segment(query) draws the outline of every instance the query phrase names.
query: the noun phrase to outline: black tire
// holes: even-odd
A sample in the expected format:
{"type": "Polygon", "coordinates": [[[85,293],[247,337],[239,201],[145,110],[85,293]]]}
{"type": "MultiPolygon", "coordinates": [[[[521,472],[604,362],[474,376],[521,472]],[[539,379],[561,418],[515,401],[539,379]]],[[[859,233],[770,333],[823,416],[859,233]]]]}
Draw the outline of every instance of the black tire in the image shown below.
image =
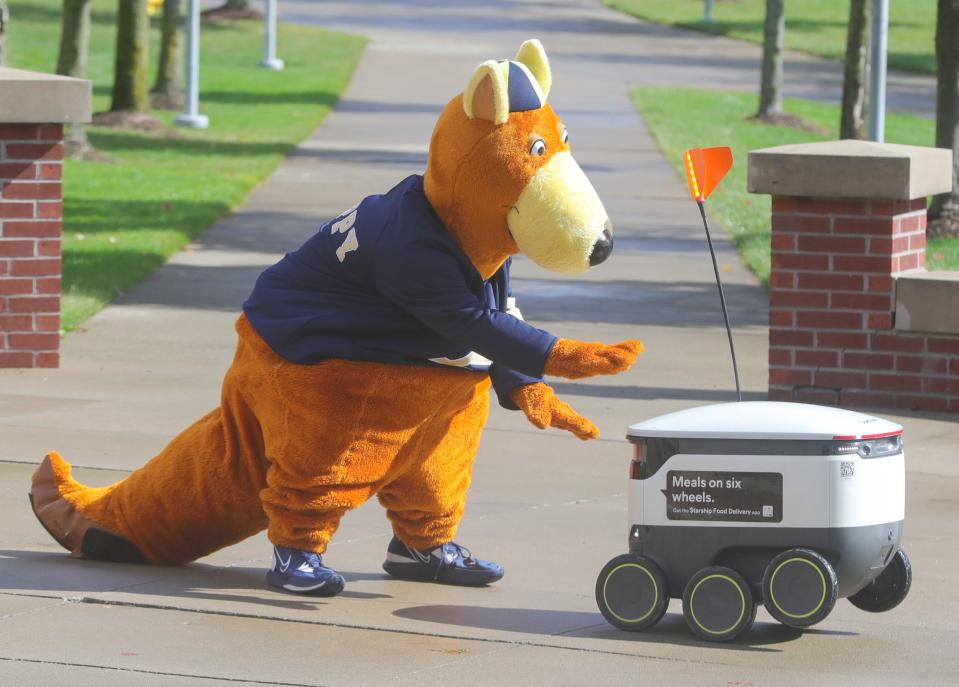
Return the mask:
{"type": "Polygon", "coordinates": [[[655,625],[664,615],[668,606],[669,598],[665,577],[658,565],[649,558],[636,554],[623,554],[612,559],[604,566],[597,579],[595,594],[598,607],[606,620],[614,626],[627,631],[642,631],[655,625]]]}
{"type": "Polygon", "coordinates": [[[722,566],[712,566],[700,570],[692,576],[686,586],[683,596],[683,613],[688,626],[697,636],[708,641],[721,642],[731,641],[751,627],[756,615],[756,607],[750,587],[740,574],[730,568],[722,566]]]}
{"type": "Polygon", "coordinates": [[[792,549],[781,553],[772,559],[766,568],[762,583],[765,607],[775,619],[786,626],[797,628],[809,627],[825,619],[834,608],[838,595],[838,579],[834,568],[821,554],[809,549],[792,549]]]}
{"type": "Polygon", "coordinates": [[[911,586],[912,574],[911,564],[903,549],[899,549],[887,565],[875,580],[858,592],[848,598],[853,605],[862,610],[869,612],[885,612],[894,608],[905,599],[909,592],[911,586]]]}

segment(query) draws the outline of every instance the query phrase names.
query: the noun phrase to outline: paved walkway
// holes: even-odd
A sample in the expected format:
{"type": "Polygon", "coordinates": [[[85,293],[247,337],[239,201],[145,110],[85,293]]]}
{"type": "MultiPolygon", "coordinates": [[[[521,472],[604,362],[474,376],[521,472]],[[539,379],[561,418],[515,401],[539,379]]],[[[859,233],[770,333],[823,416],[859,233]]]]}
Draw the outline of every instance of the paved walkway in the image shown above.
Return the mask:
{"type": "MultiPolygon", "coordinates": [[[[817,630],[801,635],[772,623],[763,610],[752,633],[731,645],[702,645],[685,630],[677,602],[656,631],[635,636],[606,626],[592,601],[595,575],[608,558],[625,551],[626,425],[682,407],[731,399],[732,378],[709,262],[696,209],[629,102],[625,88],[643,73],[669,84],[711,67],[707,36],[666,41],[662,33],[588,2],[395,2],[284,3],[288,17],[364,32],[373,40],[342,103],[317,132],[237,211],[135,290],[65,339],[60,371],[0,371],[0,683],[15,685],[249,685],[616,684],[938,684],[956,683],[957,537],[954,531],[959,470],[952,459],[957,424],[941,418],[906,418],[910,454],[908,546],[917,572],[913,592],[905,606],[885,616],[868,616],[843,603],[817,630]],[[35,522],[25,499],[31,469],[47,449],[57,448],[78,465],[77,478],[95,485],[116,480],[160,450],[167,440],[217,403],[218,384],[233,354],[232,323],[257,274],[333,214],[423,168],[431,125],[446,100],[461,89],[477,61],[511,54],[525,37],[541,37],[553,59],[555,83],[551,99],[572,132],[577,157],[603,196],[617,230],[617,251],[609,262],[577,282],[561,279],[519,260],[514,288],[529,319],[563,336],[613,341],[639,335],[649,350],[633,370],[619,377],[556,385],[565,398],[599,424],[604,438],[586,445],[560,432],[535,431],[519,414],[494,410],[482,445],[461,541],[506,565],[508,577],[491,589],[472,590],[387,580],[379,568],[390,533],[378,504],[348,514],[327,559],[347,576],[349,590],[334,600],[307,600],[268,591],[262,582],[271,549],[262,534],[187,567],[158,568],[71,561],[35,522]],[[655,53],[688,56],[688,63],[646,65],[623,56],[655,53]]],[[[718,241],[747,398],[762,398],[766,388],[766,296],[726,241],[718,241]]]]}
{"type": "MultiPolygon", "coordinates": [[[[411,34],[419,34],[418,51],[425,55],[469,54],[485,58],[488,46],[500,44],[506,36],[549,37],[553,61],[574,60],[593,71],[610,71],[626,84],[681,86],[758,93],[761,45],[643,22],[604,7],[598,0],[494,0],[487,2],[396,0],[315,3],[311,0],[284,0],[281,11],[283,19],[321,25],[374,37],[373,50],[408,50],[411,34]]],[[[841,63],[798,52],[786,51],[784,58],[784,95],[833,103],[841,101],[843,73],[841,63]]],[[[887,74],[887,110],[933,117],[935,110],[935,81],[932,76],[892,70],[887,74]]]]}

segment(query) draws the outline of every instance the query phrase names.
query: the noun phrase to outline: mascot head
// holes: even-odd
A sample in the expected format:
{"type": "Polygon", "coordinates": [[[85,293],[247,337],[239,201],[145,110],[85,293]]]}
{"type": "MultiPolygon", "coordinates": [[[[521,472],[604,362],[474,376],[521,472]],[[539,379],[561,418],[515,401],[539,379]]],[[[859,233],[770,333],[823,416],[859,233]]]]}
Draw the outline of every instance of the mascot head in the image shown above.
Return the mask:
{"type": "Polygon", "coordinates": [[[431,204],[484,278],[490,277],[509,256],[521,251],[541,267],[568,275],[582,272],[608,258],[613,246],[612,226],[598,194],[572,156],[566,128],[547,102],[552,77],[545,51],[538,40],[529,40],[522,45],[514,60],[488,61],[477,66],[464,92],[450,100],[433,131],[424,185],[431,204]]]}

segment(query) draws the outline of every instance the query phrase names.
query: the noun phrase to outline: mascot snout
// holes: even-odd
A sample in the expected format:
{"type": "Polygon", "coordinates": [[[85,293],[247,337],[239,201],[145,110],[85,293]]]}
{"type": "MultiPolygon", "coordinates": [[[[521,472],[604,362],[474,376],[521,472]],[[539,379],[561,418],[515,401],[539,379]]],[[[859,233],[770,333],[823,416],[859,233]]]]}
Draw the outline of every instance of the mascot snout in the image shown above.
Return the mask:
{"type": "Polygon", "coordinates": [[[612,251],[612,226],[601,200],[590,182],[569,151],[561,151],[554,154],[545,165],[539,168],[516,200],[515,211],[508,214],[509,230],[519,249],[537,264],[552,271],[567,274],[581,273],[605,260],[612,251]]]}

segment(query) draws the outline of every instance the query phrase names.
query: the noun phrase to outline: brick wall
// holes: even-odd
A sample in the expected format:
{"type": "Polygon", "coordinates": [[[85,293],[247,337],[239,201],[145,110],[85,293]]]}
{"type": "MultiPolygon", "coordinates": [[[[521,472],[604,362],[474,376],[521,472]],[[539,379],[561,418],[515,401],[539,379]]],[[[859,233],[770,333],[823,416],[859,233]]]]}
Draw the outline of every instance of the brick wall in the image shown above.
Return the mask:
{"type": "Polygon", "coordinates": [[[59,364],[61,265],[62,180],[63,133],[61,124],[0,124],[0,367],[55,367],[59,364]]]}
{"type": "Polygon", "coordinates": [[[926,199],[909,201],[843,201],[774,196],[772,204],[772,249],[770,287],[769,399],[852,406],[876,406],[959,412],[959,336],[895,331],[895,274],[925,266],[926,199]]]}

